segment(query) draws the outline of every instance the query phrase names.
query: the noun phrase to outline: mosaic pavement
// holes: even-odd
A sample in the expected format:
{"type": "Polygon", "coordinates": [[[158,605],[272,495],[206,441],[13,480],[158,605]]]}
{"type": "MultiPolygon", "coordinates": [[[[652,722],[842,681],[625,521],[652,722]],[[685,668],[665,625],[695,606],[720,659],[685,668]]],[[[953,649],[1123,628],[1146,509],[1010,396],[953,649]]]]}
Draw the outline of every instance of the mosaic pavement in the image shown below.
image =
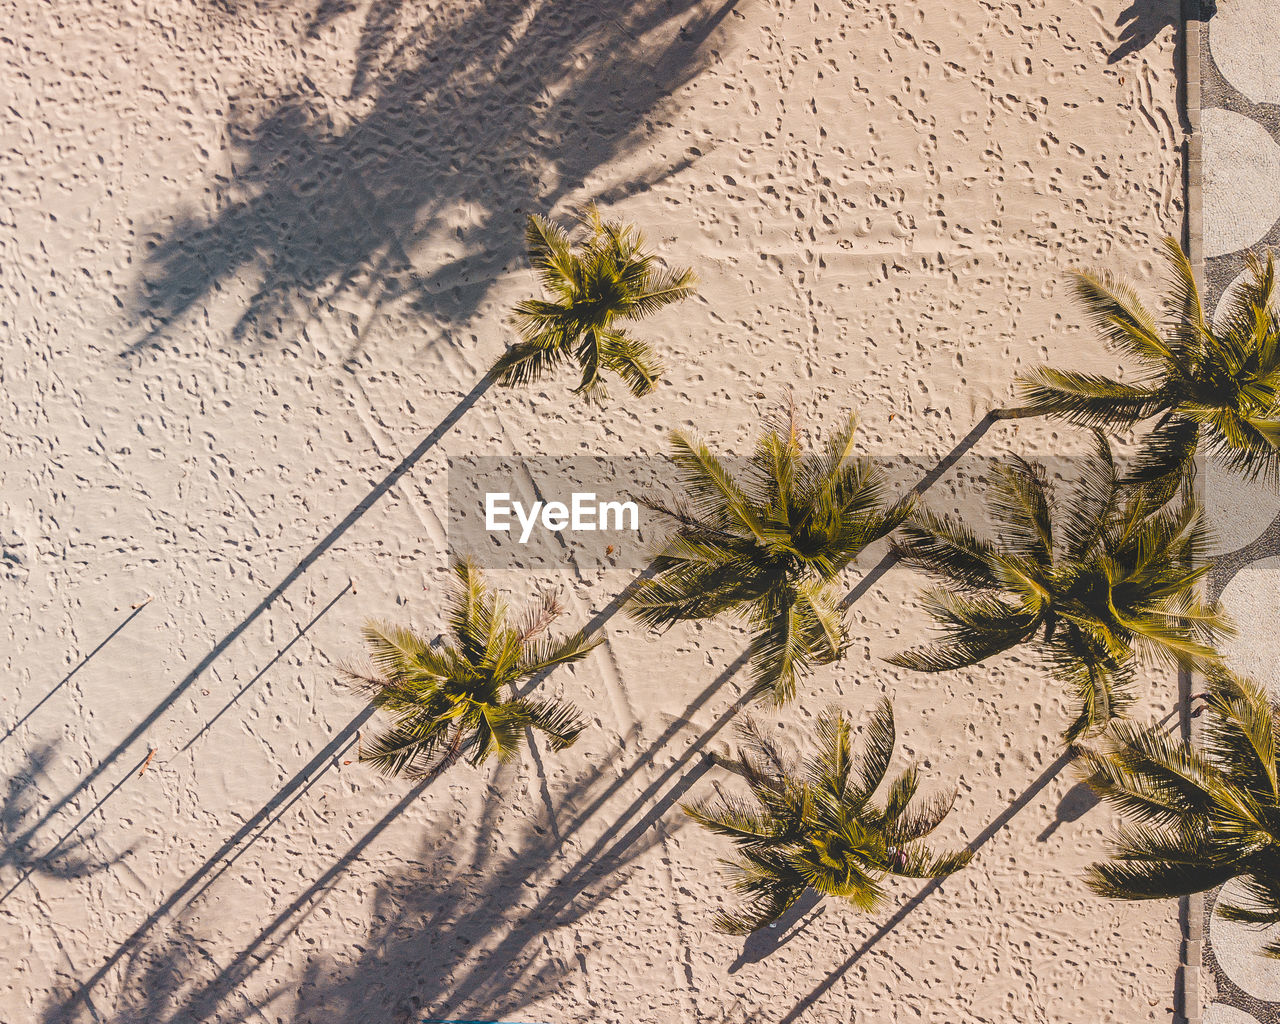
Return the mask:
{"type": "MultiPolygon", "coordinates": [[[[1221,306],[1221,298],[1242,276],[1244,251],[1280,247],[1280,46],[1280,7],[1275,0],[1217,0],[1201,34],[1201,95],[1203,250],[1209,307],[1221,306]]],[[[1206,475],[1204,494],[1215,539],[1216,566],[1212,586],[1241,630],[1226,652],[1233,667],[1269,685],[1280,700],[1280,513],[1280,495],[1260,484],[1246,484],[1210,467],[1206,475]]],[[[1205,899],[1204,1024],[1280,1024],[1280,963],[1258,955],[1273,931],[1223,921],[1212,912],[1219,892],[1205,899]]]]}

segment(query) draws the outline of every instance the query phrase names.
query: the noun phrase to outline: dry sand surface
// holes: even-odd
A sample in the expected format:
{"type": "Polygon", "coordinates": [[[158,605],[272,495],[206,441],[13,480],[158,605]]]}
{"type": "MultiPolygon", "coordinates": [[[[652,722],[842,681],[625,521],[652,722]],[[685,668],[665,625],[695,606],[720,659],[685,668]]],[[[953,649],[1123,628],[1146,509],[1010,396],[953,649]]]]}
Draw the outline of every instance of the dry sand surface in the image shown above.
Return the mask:
{"type": "MultiPolygon", "coordinates": [[[[725,450],[741,450],[788,384],[810,429],[859,409],[865,451],[940,457],[1011,393],[1011,374],[1047,357],[1111,369],[1065,297],[1066,268],[1095,264],[1132,273],[1151,294],[1157,241],[1181,223],[1172,33],[1109,66],[1126,0],[713,2],[207,0],[4,0],[0,230],[3,699],[0,1021],[380,1023],[428,1016],[549,1022],[1129,1022],[1170,1020],[1179,932],[1173,903],[1130,907],[1093,898],[1079,879],[1111,823],[1056,760],[1066,709],[1058,687],[1022,656],[934,678],[894,670],[878,658],[919,637],[918,579],[892,568],[854,604],[852,656],[818,675],[779,721],[804,725],[828,699],[857,711],[894,694],[905,753],[925,760],[929,784],[960,789],[942,837],[961,844],[991,834],[971,867],[919,901],[905,884],[894,907],[866,918],[833,904],[773,952],[712,931],[724,845],[684,822],[676,803],[721,778],[698,754],[730,738],[743,635],[719,623],[651,638],[619,614],[604,625],[609,644],[549,684],[590,711],[595,726],[573,750],[478,773],[463,767],[425,787],[383,780],[350,759],[362,700],[336,684],[336,664],[359,654],[357,627],[373,614],[439,631],[446,563],[445,457],[453,453],[659,453],[670,427],[697,428],[725,450]],[[529,390],[481,394],[448,432],[432,434],[505,345],[504,310],[532,287],[521,253],[521,216],[595,199],[701,274],[701,295],[648,327],[672,371],[656,395],[585,412],[570,400],[567,377],[529,390]]],[[[1038,424],[989,429],[974,452],[1083,450],[1085,438],[1038,424]]],[[[562,573],[574,625],[608,606],[627,574],[562,573]]],[[[1175,681],[1153,675],[1147,708],[1170,707],[1175,681]]],[[[535,581],[513,572],[499,582],[524,594],[535,581]]]]}

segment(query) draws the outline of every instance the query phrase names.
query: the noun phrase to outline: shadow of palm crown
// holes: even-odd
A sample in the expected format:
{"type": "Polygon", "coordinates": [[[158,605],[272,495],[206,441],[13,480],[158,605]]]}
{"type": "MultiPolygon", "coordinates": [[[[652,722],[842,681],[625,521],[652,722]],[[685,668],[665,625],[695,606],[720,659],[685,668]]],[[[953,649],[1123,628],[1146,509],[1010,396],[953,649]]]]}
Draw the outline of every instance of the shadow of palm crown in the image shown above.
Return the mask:
{"type": "MultiPolygon", "coordinates": [[[[236,339],[270,340],[286,333],[285,325],[340,298],[376,310],[396,300],[445,322],[467,321],[504,267],[521,256],[525,213],[549,210],[580,187],[589,175],[638,146],[651,115],[706,64],[701,45],[734,5],[709,6],[690,0],[628,0],[606,7],[587,1],[469,4],[455,0],[427,8],[398,1],[372,4],[364,17],[349,96],[325,97],[305,75],[261,114],[248,104],[233,105],[230,126],[234,171],[216,197],[216,214],[183,216],[149,254],[141,304],[152,328],[131,350],[158,343],[167,326],[206,299],[221,283],[237,275],[253,276],[258,287],[233,328],[236,339]],[[436,263],[425,267],[417,256],[427,251],[436,263]]],[[[679,162],[656,165],[639,180],[614,183],[607,194],[577,195],[576,203],[630,194],[685,166],[679,162]]],[[[323,2],[312,17],[311,36],[352,13],[343,5],[323,2]]]]}

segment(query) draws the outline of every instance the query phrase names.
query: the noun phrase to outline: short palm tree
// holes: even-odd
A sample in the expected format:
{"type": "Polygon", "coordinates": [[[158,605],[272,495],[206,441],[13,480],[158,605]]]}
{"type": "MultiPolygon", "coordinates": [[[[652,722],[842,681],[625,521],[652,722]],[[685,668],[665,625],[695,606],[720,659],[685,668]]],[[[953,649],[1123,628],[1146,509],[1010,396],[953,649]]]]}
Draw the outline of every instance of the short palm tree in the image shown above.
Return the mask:
{"type": "Polygon", "coordinates": [[[1218,664],[1212,643],[1227,627],[1223,619],[1197,597],[1197,584],[1209,566],[1196,564],[1199,511],[1185,487],[1173,498],[1165,488],[1122,486],[1107,441],[1099,433],[1094,454],[1084,462],[1081,481],[1064,510],[1055,516],[1052,490],[1043,469],[1018,458],[998,471],[991,498],[996,538],[983,539],[961,523],[923,511],[902,529],[895,547],[904,561],[942,582],[924,600],[943,630],[940,641],[890,657],[892,663],[921,671],[939,671],[971,665],[1020,644],[1029,644],[1074,691],[1083,708],[1064,734],[1067,741],[1104,727],[1132,703],[1130,690],[1137,654],[1202,669],[1218,664]]]}
{"type": "Polygon", "coordinates": [[[1076,292],[1097,329],[1111,346],[1135,358],[1139,370],[1132,380],[1120,381],[1101,375],[1041,367],[1019,380],[1025,407],[996,413],[1001,417],[1050,413],[1096,429],[1127,429],[1158,416],[1131,479],[1150,480],[1185,469],[1200,442],[1225,465],[1254,477],[1280,478],[1280,321],[1273,300],[1275,269],[1273,257],[1247,257],[1253,278],[1229,299],[1218,329],[1206,317],[1190,263],[1178,244],[1170,238],[1164,245],[1174,278],[1161,321],[1150,312],[1129,286],[1108,275],[1076,274],[1076,292]]]}
{"type": "Polygon", "coordinates": [[[868,459],[851,457],[856,422],[852,416],[818,456],[805,455],[792,416],[787,424],[766,429],[737,477],[703,444],[677,431],[673,436],[673,460],[686,495],[674,504],[651,503],[678,528],[671,542],[652,564],[653,575],[637,583],[628,607],[634,618],[661,630],[681,620],[703,619],[729,612],[745,620],[751,630],[752,698],[769,697],[779,705],[793,698],[796,684],[812,665],[831,662],[841,655],[847,642],[837,578],[867,545],[891,532],[910,512],[911,498],[889,504],[885,479],[868,459]]]}
{"type": "MultiPolygon", "coordinates": [[[[1239,876],[1244,887],[1234,902],[1219,898],[1216,910],[1228,919],[1261,925],[1280,924],[1280,771],[1277,766],[1280,738],[1275,708],[1261,687],[1222,672],[1209,680],[1203,738],[1196,746],[1171,736],[1157,725],[1142,727],[1127,723],[1116,728],[1104,749],[1077,751],[1090,787],[1133,821],[1116,835],[1110,861],[1095,865],[1088,876],[1091,887],[1102,895],[1120,899],[1169,899],[1208,890],[1239,876]]],[[[1272,941],[1265,951],[1280,958],[1280,941],[1272,941]]]]}
{"type": "Polygon", "coordinates": [[[498,359],[489,374],[505,386],[532,383],[566,362],[575,361],[581,370],[581,381],[573,393],[601,399],[607,395],[603,375],[606,371],[617,374],[635,396],[644,395],[654,388],[664,369],[648,345],[626,333],[618,321],[639,320],[693,294],[695,281],[692,270],[663,270],[636,228],[612,221],[603,221],[595,207],[588,207],[582,219],[589,236],[575,248],[564,230],[537,215],[529,217],[525,235],[529,257],[548,297],[523,300],[515,308],[513,321],[522,338],[498,359]]]}
{"type": "Polygon", "coordinates": [[[518,683],[585,656],[599,642],[589,642],[581,632],[563,640],[546,634],[560,610],[554,595],[547,595],[514,622],[504,601],[488,591],[482,573],[466,560],[455,565],[455,596],[448,618],[449,637],[432,643],[410,629],[370,621],[362,632],[375,670],[343,670],[347,677],[371,693],[374,706],[392,719],[390,727],[360,749],[360,759],[387,775],[422,777],[436,774],[463,758],[477,766],[492,755],[506,761],[518,751],[526,728],[544,732],[554,750],[566,748],[575,741],[585,725],[576,709],[569,703],[517,695],[518,683]]]}
{"type": "Polygon", "coordinates": [[[818,750],[801,762],[786,755],[751,719],[741,726],[742,743],[735,759],[725,763],[744,777],[755,801],[746,801],[726,796],[686,805],[686,813],[709,830],[729,838],[739,850],[739,859],[729,862],[733,875],[732,889],[746,900],[740,908],[718,914],[717,928],[731,934],[747,934],[778,919],[810,888],[823,896],[840,897],[859,910],[873,911],[885,903],[887,876],[922,878],[945,876],[965,866],[973,855],[967,851],[938,855],[924,841],[948,815],[955,796],[915,801],[920,780],[917,766],[911,765],[889,783],[880,801],[874,798],[886,778],[895,743],[894,715],[890,703],[882,699],[867,723],[865,751],[855,758],[850,723],[839,710],[830,709],[817,720],[818,750]]]}

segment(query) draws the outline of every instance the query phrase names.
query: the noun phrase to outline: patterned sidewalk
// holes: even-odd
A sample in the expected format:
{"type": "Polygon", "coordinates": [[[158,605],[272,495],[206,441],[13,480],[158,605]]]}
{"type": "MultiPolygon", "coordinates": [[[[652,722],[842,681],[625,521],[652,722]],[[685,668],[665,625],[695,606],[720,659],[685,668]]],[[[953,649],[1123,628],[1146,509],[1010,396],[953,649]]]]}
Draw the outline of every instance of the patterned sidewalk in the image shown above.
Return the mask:
{"type": "MultiPolygon", "coordinates": [[[[1202,162],[1200,181],[1202,259],[1209,308],[1216,309],[1235,283],[1244,277],[1244,253],[1280,247],[1280,26],[1280,6],[1273,0],[1218,0],[1212,7],[1203,0],[1198,59],[1188,60],[1188,102],[1193,105],[1198,91],[1202,162]]],[[[1226,652],[1232,667],[1268,685],[1280,700],[1280,496],[1264,484],[1248,484],[1206,466],[1204,489],[1216,560],[1212,586],[1241,630],[1226,652]]],[[[1204,899],[1202,994],[1203,1024],[1280,1024],[1280,962],[1259,955],[1275,930],[1228,923],[1212,913],[1219,892],[1204,899]]],[[[1195,231],[1195,175],[1191,180],[1191,222],[1195,231]]],[[[1195,1022],[1197,1007],[1188,1007],[1188,1021],[1195,1022]]]]}

